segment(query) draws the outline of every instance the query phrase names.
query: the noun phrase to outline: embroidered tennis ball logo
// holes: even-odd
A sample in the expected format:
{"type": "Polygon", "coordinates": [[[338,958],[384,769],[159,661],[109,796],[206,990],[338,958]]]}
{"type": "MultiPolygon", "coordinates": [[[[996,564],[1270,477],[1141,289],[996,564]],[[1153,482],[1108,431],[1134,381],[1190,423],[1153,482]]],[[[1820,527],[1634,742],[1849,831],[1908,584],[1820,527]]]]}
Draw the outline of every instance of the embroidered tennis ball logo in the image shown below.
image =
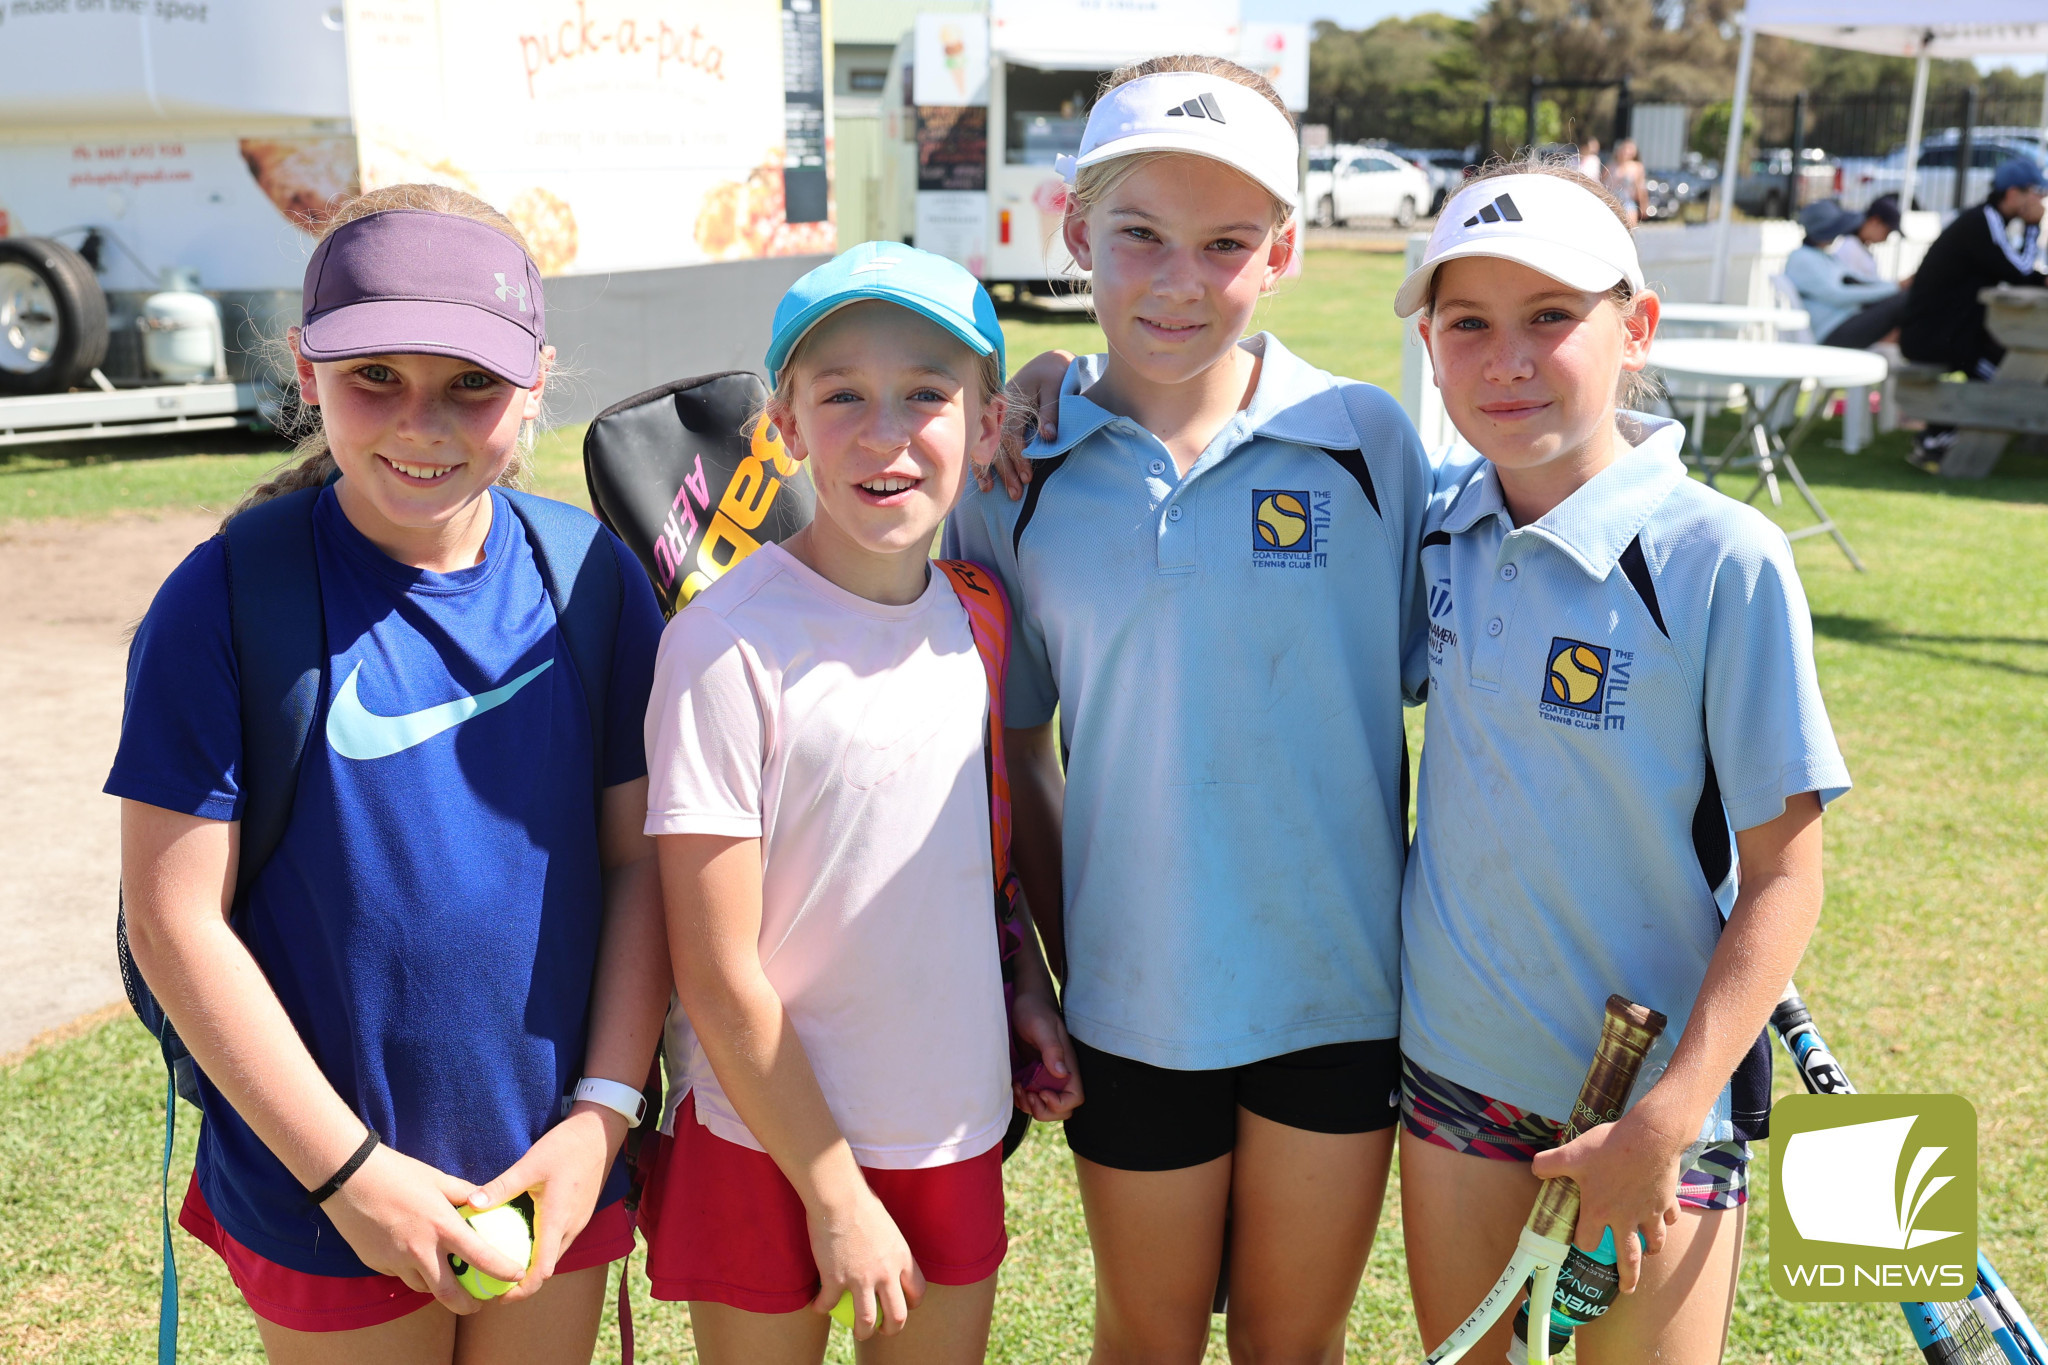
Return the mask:
{"type": "Polygon", "coordinates": [[[1608,677],[1611,651],[1604,647],[1555,636],[1550,645],[1542,698],[1545,703],[1587,713],[1598,713],[1601,709],[1604,690],[1608,677]]]}
{"type": "Polygon", "coordinates": [[[1572,645],[1554,655],[1550,668],[1550,685],[1556,699],[1571,705],[1584,705],[1598,689],[1605,671],[1601,662],[1587,646],[1572,645]]]}
{"type": "Polygon", "coordinates": [[[1255,528],[1261,544],[1268,549],[1288,549],[1300,542],[1308,527],[1307,510],[1299,496],[1291,492],[1274,492],[1266,495],[1256,509],[1255,528]]]}

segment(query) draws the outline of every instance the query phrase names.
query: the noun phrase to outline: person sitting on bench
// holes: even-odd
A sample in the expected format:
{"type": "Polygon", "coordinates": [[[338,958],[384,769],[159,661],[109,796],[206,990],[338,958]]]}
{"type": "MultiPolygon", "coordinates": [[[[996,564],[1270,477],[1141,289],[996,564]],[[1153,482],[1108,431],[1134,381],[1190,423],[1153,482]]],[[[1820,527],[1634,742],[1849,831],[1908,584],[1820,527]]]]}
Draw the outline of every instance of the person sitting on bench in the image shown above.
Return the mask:
{"type": "MultiPolygon", "coordinates": [[[[1988,331],[1980,291],[2000,284],[2042,286],[2048,279],[2039,268],[2040,228],[2044,212],[2042,167],[2017,157],[1996,168],[1990,197],[1978,208],[1962,212],[1931,245],[1916,274],[1901,327],[1900,347],[1907,360],[1962,371],[1970,381],[1988,381],[1994,376],[2006,350],[1988,331]],[[2024,224],[2018,243],[2012,239],[2013,222],[2024,224]]],[[[1906,458],[1919,467],[1934,472],[1957,434],[1954,427],[1928,426],[1906,458]]]]}
{"type": "Polygon", "coordinates": [[[1806,240],[1790,255],[1784,272],[1797,288],[1811,320],[1812,334],[1824,345],[1863,349],[1877,342],[1897,328],[1907,306],[1908,292],[1889,282],[1857,274],[1829,248],[1839,238],[1858,232],[1866,220],[1865,215],[1842,207],[1836,200],[1823,200],[1806,206],[1799,215],[1806,240]]]}

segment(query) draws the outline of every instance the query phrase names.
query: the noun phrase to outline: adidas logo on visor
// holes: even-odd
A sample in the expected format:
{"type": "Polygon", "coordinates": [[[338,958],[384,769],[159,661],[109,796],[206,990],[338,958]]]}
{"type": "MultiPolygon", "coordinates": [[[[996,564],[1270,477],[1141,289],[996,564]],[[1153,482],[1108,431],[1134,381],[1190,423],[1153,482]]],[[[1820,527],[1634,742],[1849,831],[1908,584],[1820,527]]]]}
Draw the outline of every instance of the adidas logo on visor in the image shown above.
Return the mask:
{"type": "Polygon", "coordinates": [[[1227,122],[1224,116],[1212,95],[1206,93],[1195,99],[1191,99],[1167,111],[1167,116],[1185,116],[1197,118],[1206,118],[1219,123],[1227,122]]]}
{"type": "Polygon", "coordinates": [[[1523,217],[1509,195],[1502,194],[1471,217],[1465,220],[1462,226],[1473,227],[1483,223],[1496,223],[1504,220],[1512,222],[1523,221],[1523,217]]]}

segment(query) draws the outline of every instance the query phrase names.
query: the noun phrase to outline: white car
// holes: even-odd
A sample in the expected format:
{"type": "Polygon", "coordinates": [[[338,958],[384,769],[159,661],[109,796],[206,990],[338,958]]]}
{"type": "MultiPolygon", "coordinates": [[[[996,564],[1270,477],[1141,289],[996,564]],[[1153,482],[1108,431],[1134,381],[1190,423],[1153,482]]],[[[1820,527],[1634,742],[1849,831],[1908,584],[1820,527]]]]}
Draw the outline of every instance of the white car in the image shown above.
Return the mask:
{"type": "Polygon", "coordinates": [[[1320,192],[1309,199],[1314,222],[1347,225],[1362,220],[1386,220],[1403,229],[1411,226],[1433,203],[1433,189],[1428,172],[1382,148],[1354,147],[1337,149],[1327,183],[1311,171],[1311,187],[1320,192]]]}

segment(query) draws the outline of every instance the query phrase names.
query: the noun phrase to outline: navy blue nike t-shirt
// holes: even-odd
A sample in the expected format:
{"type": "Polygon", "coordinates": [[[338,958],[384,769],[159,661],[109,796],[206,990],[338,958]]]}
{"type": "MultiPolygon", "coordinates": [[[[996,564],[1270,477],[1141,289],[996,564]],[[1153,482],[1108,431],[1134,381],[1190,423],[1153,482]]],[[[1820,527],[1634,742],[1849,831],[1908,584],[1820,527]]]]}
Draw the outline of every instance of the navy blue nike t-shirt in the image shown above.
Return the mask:
{"type": "MultiPolygon", "coordinates": [[[[591,796],[592,742],[583,687],[518,516],[496,491],[482,562],[451,574],[422,571],[392,561],[351,525],[330,488],[315,503],[313,526],[329,661],[289,825],[235,925],[327,1079],[360,1117],[398,1151],[474,1182],[500,1174],[559,1119],[561,1099],[580,1074],[602,915],[601,865],[591,796]]],[[[132,644],[124,721],[107,793],[207,819],[240,818],[241,723],[223,541],[218,536],[197,547],[161,587],[132,644]]],[[[222,1228],[261,1256],[298,1271],[339,1277],[370,1274],[301,1187],[205,1077],[197,1183],[222,1228]]],[[[625,588],[606,710],[602,779],[610,786],[645,775],[641,730],[662,620],[644,572],[609,533],[625,588]]],[[[624,1168],[614,1168],[598,1206],[624,1195],[624,1168]]]]}

